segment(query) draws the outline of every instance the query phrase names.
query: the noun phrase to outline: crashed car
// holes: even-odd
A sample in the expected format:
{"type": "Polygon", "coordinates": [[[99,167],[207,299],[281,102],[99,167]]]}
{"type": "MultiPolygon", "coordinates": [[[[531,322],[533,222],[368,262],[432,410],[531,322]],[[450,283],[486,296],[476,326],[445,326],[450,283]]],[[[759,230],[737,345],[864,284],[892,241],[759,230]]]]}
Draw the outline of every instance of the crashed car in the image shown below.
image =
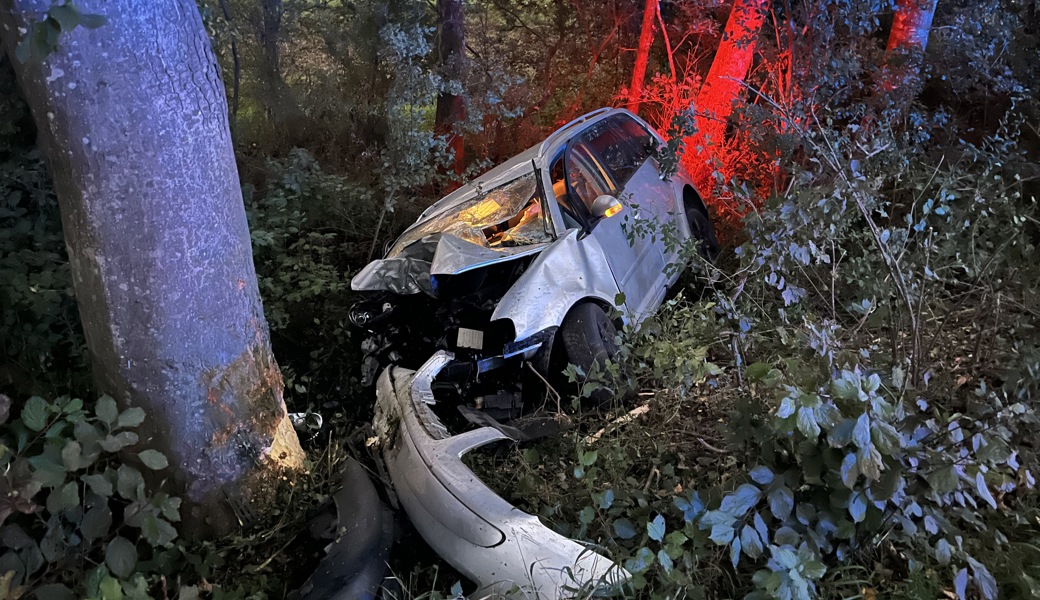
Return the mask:
{"type": "Polygon", "coordinates": [[[363,380],[376,386],[375,444],[380,446],[397,498],[423,538],[447,561],[481,587],[477,595],[558,597],[622,583],[629,574],[594,549],[561,536],[503,500],[479,480],[461,460],[464,455],[487,444],[531,440],[553,429],[543,410],[547,383],[568,362],[587,370],[614,354],[617,326],[639,322],[657,309],[681,272],[679,245],[665,240],[696,241],[702,254],[712,259],[719,249],[705,205],[683,170],[664,180],[655,153],[664,142],[652,128],[627,110],[604,108],[569,122],[538,145],[495,168],[429,207],[388,249],[384,257],[365,266],[352,280],[351,287],[367,297],[351,310],[351,321],[365,330],[363,380]]]}

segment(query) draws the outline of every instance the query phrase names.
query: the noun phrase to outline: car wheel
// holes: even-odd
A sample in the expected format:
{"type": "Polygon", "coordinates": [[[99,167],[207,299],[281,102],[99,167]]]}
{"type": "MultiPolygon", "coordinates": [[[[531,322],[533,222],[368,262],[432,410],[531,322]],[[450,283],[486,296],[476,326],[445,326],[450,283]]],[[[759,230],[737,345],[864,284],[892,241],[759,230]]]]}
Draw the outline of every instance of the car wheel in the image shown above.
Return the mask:
{"type": "Polygon", "coordinates": [[[719,253],[719,244],[712,224],[705,209],[697,203],[692,203],[686,210],[686,214],[692,236],[701,243],[698,249],[702,257],[710,262],[714,262],[719,253]]]}
{"type": "MultiPolygon", "coordinates": [[[[561,326],[560,331],[564,351],[569,362],[581,368],[588,374],[596,364],[603,365],[609,360],[617,356],[618,350],[615,340],[617,329],[614,323],[601,307],[591,302],[585,302],[574,307],[567,316],[561,326]]],[[[600,389],[593,394],[593,401],[602,402],[610,399],[612,395],[608,390],[600,389]]]]}

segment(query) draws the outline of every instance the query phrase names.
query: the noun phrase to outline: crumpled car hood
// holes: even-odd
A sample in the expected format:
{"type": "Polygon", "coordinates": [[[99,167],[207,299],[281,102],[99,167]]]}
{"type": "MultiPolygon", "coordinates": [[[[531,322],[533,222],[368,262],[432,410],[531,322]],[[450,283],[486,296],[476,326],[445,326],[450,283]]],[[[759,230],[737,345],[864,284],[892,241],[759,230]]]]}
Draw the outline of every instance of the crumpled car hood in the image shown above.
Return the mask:
{"type": "Polygon", "coordinates": [[[459,238],[451,234],[437,233],[412,244],[397,256],[373,261],[364,267],[351,281],[351,287],[356,291],[389,291],[397,294],[410,295],[422,292],[436,297],[431,276],[457,274],[501,262],[505,262],[540,252],[549,244],[545,243],[498,249],[491,249],[459,238]]]}
{"type": "Polygon", "coordinates": [[[531,166],[521,164],[492,184],[505,181],[485,192],[482,186],[469,186],[434,205],[396,240],[385,258],[371,262],[352,279],[351,286],[355,291],[387,291],[408,295],[423,292],[435,297],[437,293],[431,276],[455,274],[539,252],[553,240],[550,223],[545,213],[545,203],[538,186],[536,173],[531,166]]]}

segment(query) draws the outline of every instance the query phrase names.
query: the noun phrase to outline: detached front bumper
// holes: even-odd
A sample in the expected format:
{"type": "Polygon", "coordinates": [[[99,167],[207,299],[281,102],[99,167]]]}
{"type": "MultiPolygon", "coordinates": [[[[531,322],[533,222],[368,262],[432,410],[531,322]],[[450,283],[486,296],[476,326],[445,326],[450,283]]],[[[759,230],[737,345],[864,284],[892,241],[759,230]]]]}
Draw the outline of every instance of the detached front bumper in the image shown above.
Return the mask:
{"type": "Polygon", "coordinates": [[[474,597],[558,598],[607,594],[629,578],[629,574],[604,556],[543,526],[538,519],[512,506],[485,486],[461,460],[462,455],[482,446],[511,438],[488,426],[452,437],[429,407],[435,402],[430,385],[436,374],[454,358],[450,352],[438,351],[417,372],[393,366],[384,370],[377,383],[376,434],[381,440],[384,458],[398,498],[419,533],[438,554],[481,587],[474,597]]]}

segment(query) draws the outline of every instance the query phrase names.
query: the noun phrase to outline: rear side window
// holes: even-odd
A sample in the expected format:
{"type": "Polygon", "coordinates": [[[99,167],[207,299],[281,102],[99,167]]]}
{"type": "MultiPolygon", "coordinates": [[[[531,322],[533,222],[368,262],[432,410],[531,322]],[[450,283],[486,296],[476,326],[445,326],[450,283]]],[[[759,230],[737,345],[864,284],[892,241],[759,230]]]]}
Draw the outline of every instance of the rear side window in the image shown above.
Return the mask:
{"type": "Polygon", "coordinates": [[[616,115],[592,125],[581,137],[588,143],[589,147],[601,157],[618,187],[623,187],[650,155],[654,140],[650,133],[635,121],[626,115],[616,115]]]}

